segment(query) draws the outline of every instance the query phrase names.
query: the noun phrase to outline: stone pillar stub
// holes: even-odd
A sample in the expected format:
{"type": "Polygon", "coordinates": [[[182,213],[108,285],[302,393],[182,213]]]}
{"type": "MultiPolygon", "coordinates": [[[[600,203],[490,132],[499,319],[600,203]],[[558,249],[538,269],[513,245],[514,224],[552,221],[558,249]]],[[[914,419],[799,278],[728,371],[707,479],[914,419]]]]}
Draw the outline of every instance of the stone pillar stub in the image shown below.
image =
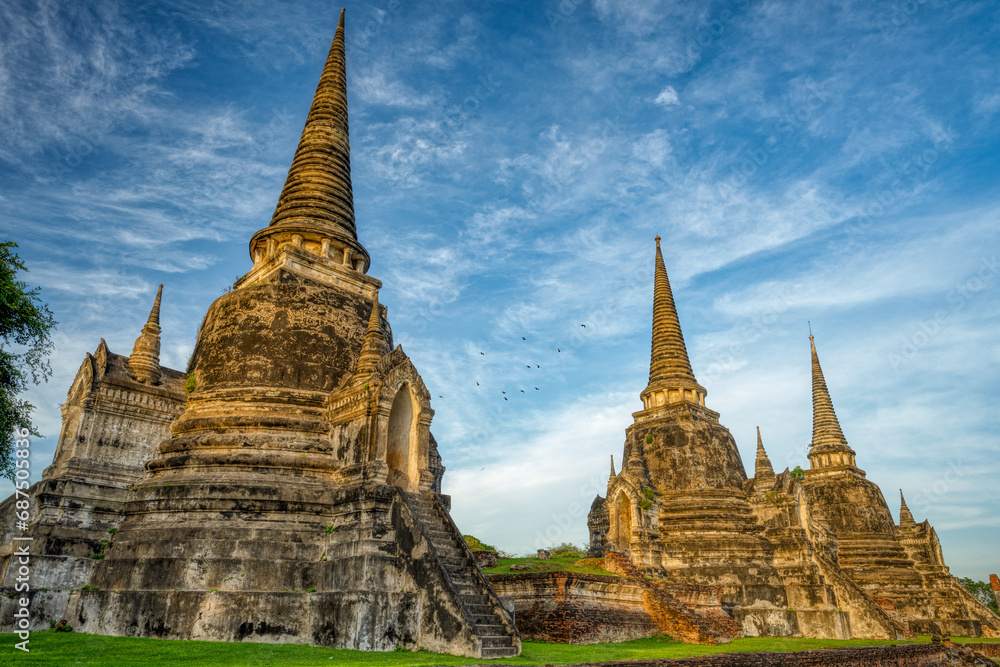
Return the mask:
{"type": "Polygon", "coordinates": [[[1000,606],[1000,579],[997,574],[990,574],[990,581],[992,590],[997,601],[998,606],[1000,606]]]}

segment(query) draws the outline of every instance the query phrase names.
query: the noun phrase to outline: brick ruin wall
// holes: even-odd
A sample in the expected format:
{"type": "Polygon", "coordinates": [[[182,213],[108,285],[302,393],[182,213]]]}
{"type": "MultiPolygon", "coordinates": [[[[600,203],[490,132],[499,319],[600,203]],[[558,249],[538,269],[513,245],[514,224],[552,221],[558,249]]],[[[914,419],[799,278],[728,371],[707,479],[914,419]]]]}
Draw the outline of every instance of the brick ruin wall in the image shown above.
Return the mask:
{"type": "Polygon", "coordinates": [[[524,638],[572,644],[586,644],[604,642],[618,642],[653,636],[661,632],[656,623],[644,609],[643,587],[620,577],[558,572],[515,574],[491,574],[486,576],[500,597],[513,602],[516,626],[524,638]]]}
{"type": "Polygon", "coordinates": [[[713,644],[743,635],[741,626],[723,611],[719,603],[719,591],[710,587],[686,586],[650,581],[640,578],[561,572],[542,572],[517,574],[492,574],[487,576],[498,595],[513,602],[516,626],[525,638],[574,644],[618,642],[664,634],[686,643],[713,644]]]}
{"type": "MultiPolygon", "coordinates": [[[[731,653],[675,659],[636,660],[578,664],[567,667],[896,667],[914,665],[940,665],[942,657],[960,647],[951,647],[936,643],[923,644],[895,645],[788,652],[761,652],[731,653]]],[[[964,644],[961,649],[972,649],[981,655],[996,657],[1000,652],[1000,644],[964,644]]]]}

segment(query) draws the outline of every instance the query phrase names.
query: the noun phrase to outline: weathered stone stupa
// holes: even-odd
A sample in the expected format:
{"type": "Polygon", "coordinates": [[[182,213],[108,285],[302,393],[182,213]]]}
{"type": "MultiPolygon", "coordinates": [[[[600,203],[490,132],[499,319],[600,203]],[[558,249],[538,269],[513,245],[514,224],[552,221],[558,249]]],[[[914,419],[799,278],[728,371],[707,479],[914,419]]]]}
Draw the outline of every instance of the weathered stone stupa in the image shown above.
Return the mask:
{"type": "Polygon", "coordinates": [[[917,525],[901,494],[900,524],[896,526],[881,491],[856,464],[856,453],[848,444],[836,415],[818,357],[814,339],[810,336],[812,360],[813,434],[809,456],[810,468],[805,475],[805,485],[813,505],[823,513],[839,542],[839,565],[848,576],[877,601],[903,618],[912,632],[919,634],[943,634],[975,637],[1000,632],[1000,619],[968,592],[947,570],[936,533],[927,521],[917,525]]]}
{"type": "Polygon", "coordinates": [[[159,316],[162,285],[131,356],[114,355],[102,338],[93,355],[86,354],[62,406],[62,426],[53,462],[43,473],[43,479],[26,491],[31,522],[26,531],[17,530],[15,494],[0,504],[0,604],[0,627],[9,627],[17,600],[28,594],[34,628],[48,628],[48,621],[66,618],[68,598],[73,590],[88,586],[95,565],[120,522],[130,487],[145,477],[145,464],[156,456],[159,443],[170,436],[169,426],[182,412],[186,397],[184,389],[185,376],[182,372],[162,367],[159,362],[159,316]],[[29,537],[15,546],[30,546],[30,589],[14,595],[20,560],[11,556],[15,537],[29,537]]]}
{"type": "MultiPolygon", "coordinates": [[[[613,468],[605,501],[599,498],[592,511],[592,525],[599,525],[601,514],[607,513],[606,548],[628,554],[634,563],[678,582],[721,587],[723,604],[744,627],[747,634],[787,636],[805,632],[821,636],[844,636],[846,619],[819,578],[803,580],[793,591],[786,588],[775,547],[767,538],[747,496],[747,475],[732,435],[719,421],[719,414],[705,407],[706,391],[696,380],[689,360],[661,250],[659,236],[656,240],[652,340],[649,384],[641,394],[644,409],[633,414],[634,422],[626,431],[622,470],[616,474],[613,468]]],[[[591,533],[592,544],[602,542],[601,534],[591,533]]],[[[873,622],[882,632],[884,618],[873,622]]]]}
{"type": "MultiPolygon", "coordinates": [[[[129,488],[96,529],[116,528],[92,571],[76,579],[67,614],[72,626],[87,632],[169,638],[309,643],[344,648],[387,651],[402,646],[488,658],[517,655],[521,644],[511,617],[486,581],[449,516],[449,498],[440,494],[443,469],[429,428],[433,414],[428,391],[402,347],[393,347],[386,309],[378,303],[379,281],[367,274],[371,259],[357,236],[350,172],[343,12],[289,173],[270,224],[250,238],[253,268],[207,310],[190,364],[184,412],[157,441],[156,452],[134,452],[133,461],[145,463],[145,474],[128,477],[129,488]]],[[[181,377],[160,368],[150,340],[159,333],[150,320],[133,354],[132,372],[147,388],[163,378],[175,418],[181,377]]],[[[73,453],[69,414],[55,465],[73,453]]]]}
{"type": "Polygon", "coordinates": [[[774,473],[758,429],[754,478],[748,479],[733,437],[705,404],[706,390],[697,382],[690,364],[657,236],[650,381],[641,395],[643,406],[626,432],[622,469],[616,474],[613,463],[606,498],[596,498],[588,518],[593,556],[605,551],[618,551],[651,574],[677,582],[720,587],[722,603],[750,636],[785,636],[899,638],[915,632],[942,632],[971,637],[995,631],[1000,618],[981,605],[973,609],[973,599],[946,570],[936,536],[926,522],[918,526],[904,515],[901,527],[895,527],[879,488],[864,478],[839,427],[813,345],[814,433],[810,471],[774,473]]]}

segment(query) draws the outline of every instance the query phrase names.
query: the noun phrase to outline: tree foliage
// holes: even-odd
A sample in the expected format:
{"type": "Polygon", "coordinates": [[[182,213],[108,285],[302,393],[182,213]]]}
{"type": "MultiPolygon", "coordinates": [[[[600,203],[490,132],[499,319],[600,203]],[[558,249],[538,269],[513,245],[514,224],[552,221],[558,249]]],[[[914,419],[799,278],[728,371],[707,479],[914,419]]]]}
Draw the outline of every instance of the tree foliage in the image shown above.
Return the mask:
{"type": "Polygon", "coordinates": [[[39,298],[39,288],[33,288],[17,278],[18,271],[28,271],[15,251],[16,243],[8,241],[0,243],[0,429],[3,435],[0,445],[0,474],[13,480],[14,470],[13,446],[15,429],[25,428],[35,435],[40,435],[30,419],[34,406],[19,396],[29,385],[44,382],[52,375],[48,357],[52,350],[51,332],[56,323],[50,310],[39,298]]]}
{"type": "Polygon", "coordinates": [[[471,535],[462,535],[466,543],[472,551],[485,551],[496,552],[497,550],[492,546],[484,543],[477,538],[471,535]]]}
{"type": "Polygon", "coordinates": [[[981,581],[976,581],[968,577],[964,577],[959,579],[960,584],[976,597],[994,612],[998,612],[998,606],[996,598],[989,583],[981,581]]]}

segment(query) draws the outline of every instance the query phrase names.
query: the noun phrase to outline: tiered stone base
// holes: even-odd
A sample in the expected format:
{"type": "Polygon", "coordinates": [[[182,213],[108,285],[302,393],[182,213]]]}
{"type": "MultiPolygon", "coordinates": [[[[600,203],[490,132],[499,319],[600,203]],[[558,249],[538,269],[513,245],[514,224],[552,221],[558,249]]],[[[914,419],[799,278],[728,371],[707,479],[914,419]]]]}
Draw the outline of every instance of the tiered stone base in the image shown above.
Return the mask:
{"type": "MultiPolygon", "coordinates": [[[[399,646],[481,657],[494,657],[476,631],[476,622],[460,597],[454,581],[397,487],[370,483],[320,489],[310,484],[277,486],[216,483],[211,485],[184,484],[141,487],[128,505],[127,516],[90,581],[96,590],[78,591],[70,601],[69,623],[82,631],[103,634],[187,639],[305,643],[364,650],[392,650],[399,646]]],[[[460,553],[467,570],[483,580],[469,553],[460,553]]],[[[499,600],[484,594],[482,602],[502,614],[499,600]]],[[[520,641],[510,645],[516,655],[520,641]]]]}

